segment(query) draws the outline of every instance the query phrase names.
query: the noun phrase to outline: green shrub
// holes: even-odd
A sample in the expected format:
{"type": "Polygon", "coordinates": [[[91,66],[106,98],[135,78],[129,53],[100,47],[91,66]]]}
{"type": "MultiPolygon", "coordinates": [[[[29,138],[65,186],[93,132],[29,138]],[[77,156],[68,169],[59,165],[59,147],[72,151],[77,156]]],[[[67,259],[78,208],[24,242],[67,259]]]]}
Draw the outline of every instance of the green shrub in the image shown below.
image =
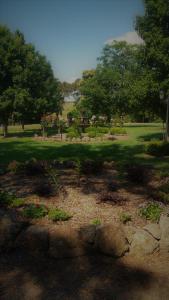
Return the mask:
{"type": "Polygon", "coordinates": [[[94,219],[93,221],[92,219],[92,224],[95,225],[101,225],[101,220],[99,219],[94,219]]]}
{"type": "Polygon", "coordinates": [[[47,208],[43,205],[37,204],[29,204],[28,206],[23,209],[22,213],[24,217],[35,219],[37,218],[41,218],[45,216],[48,212],[47,208]]]}
{"type": "Polygon", "coordinates": [[[80,138],[81,137],[81,133],[79,129],[77,127],[73,126],[72,126],[68,128],[67,131],[67,135],[66,136],[71,139],[76,138],[80,138]]]}
{"type": "Polygon", "coordinates": [[[72,216],[63,210],[55,208],[52,209],[51,208],[48,214],[48,218],[53,221],[64,221],[69,220],[72,216]]]}
{"type": "Polygon", "coordinates": [[[25,205],[25,199],[20,198],[17,198],[13,199],[12,203],[10,205],[11,208],[16,208],[21,207],[25,205]]]}
{"type": "Polygon", "coordinates": [[[88,159],[80,161],[77,162],[77,166],[76,170],[77,170],[79,174],[87,174],[85,175],[93,174],[97,174],[102,171],[103,166],[103,162],[99,160],[95,160],[88,159]]]}
{"type": "Polygon", "coordinates": [[[127,213],[122,213],[120,216],[120,221],[124,224],[125,224],[130,221],[132,221],[132,219],[131,215],[130,215],[127,213]]]}
{"type": "Polygon", "coordinates": [[[159,141],[157,142],[152,142],[148,144],[146,148],[146,152],[147,154],[159,157],[164,156],[168,156],[169,154],[169,143],[167,142],[163,142],[159,141]]]}
{"type": "Polygon", "coordinates": [[[15,208],[22,206],[25,204],[25,200],[21,198],[17,198],[14,194],[6,192],[2,192],[1,190],[0,195],[0,204],[1,206],[5,206],[15,208]]]}
{"type": "Polygon", "coordinates": [[[114,127],[116,128],[111,128],[110,130],[110,134],[113,135],[126,135],[127,133],[125,129],[120,127],[114,127]]]}
{"type": "Polygon", "coordinates": [[[154,221],[158,222],[160,218],[160,216],[163,210],[160,206],[160,205],[156,203],[153,203],[149,204],[145,207],[141,208],[139,212],[139,215],[147,219],[148,220],[154,221]]]}

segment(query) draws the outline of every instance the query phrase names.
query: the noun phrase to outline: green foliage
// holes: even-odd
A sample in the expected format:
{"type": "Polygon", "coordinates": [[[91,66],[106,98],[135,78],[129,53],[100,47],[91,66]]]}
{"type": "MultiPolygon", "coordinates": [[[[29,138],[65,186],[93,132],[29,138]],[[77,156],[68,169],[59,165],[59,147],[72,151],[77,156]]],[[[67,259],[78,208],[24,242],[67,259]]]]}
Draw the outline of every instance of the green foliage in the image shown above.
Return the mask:
{"type": "Polygon", "coordinates": [[[130,214],[126,213],[122,213],[120,216],[120,221],[124,224],[128,223],[126,222],[132,221],[132,218],[130,214]]]}
{"type": "Polygon", "coordinates": [[[149,204],[145,207],[141,208],[139,212],[139,215],[147,219],[148,220],[149,220],[153,221],[158,222],[160,218],[160,216],[163,210],[160,206],[160,205],[156,203],[152,203],[150,204],[149,204]]]}
{"type": "Polygon", "coordinates": [[[110,130],[110,134],[113,135],[126,135],[127,134],[126,129],[119,127],[114,127],[116,128],[111,128],[110,130]]]}
{"type": "Polygon", "coordinates": [[[92,222],[92,224],[98,226],[96,225],[101,225],[101,220],[96,218],[97,219],[93,219],[92,222]]]}
{"type": "Polygon", "coordinates": [[[34,204],[29,204],[28,206],[23,209],[22,214],[24,217],[29,218],[35,219],[40,218],[41,218],[47,215],[48,211],[46,207],[44,205],[34,204]]]}
{"type": "Polygon", "coordinates": [[[81,137],[81,133],[79,128],[76,126],[72,126],[68,128],[67,131],[67,137],[71,139],[76,138],[80,138],[81,137]]]}
{"type": "Polygon", "coordinates": [[[146,150],[147,154],[160,157],[161,156],[168,156],[169,154],[169,144],[168,142],[158,141],[157,142],[153,142],[148,144],[146,148],[146,150]]]}
{"type": "Polygon", "coordinates": [[[72,216],[63,210],[55,208],[53,208],[49,210],[48,218],[53,221],[65,221],[69,220],[72,216]]]}
{"type": "Polygon", "coordinates": [[[15,208],[22,206],[25,204],[25,200],[21,198],[17,198],[14,194],[2,191],[0,191],[0,204],[1,206],[5,206],[15,208]]]}

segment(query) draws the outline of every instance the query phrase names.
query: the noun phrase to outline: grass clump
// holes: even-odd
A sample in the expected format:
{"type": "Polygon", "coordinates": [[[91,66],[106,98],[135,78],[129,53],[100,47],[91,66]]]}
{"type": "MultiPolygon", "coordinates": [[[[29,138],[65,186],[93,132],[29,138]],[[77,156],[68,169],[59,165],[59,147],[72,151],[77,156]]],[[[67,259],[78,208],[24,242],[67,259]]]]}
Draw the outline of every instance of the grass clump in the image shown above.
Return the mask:
{"type": "Polygon", "coordinates": [[[160,157],[164,156],[168,156],[169,154],[169,143],[167,142],[162,141],[158,141],[156,142],[152,142],[147,145],[146,149],[146,153],[150,155],[160,157]]]}
{"type": "Polygon", "coordinates": [[[41,218],[47,215],[48,211],[46,207],[44,205],[30,204],[28,206],[23,209],[22,214],[25,217],[34,219],[41,218]]]}
{"type": "Polygon", "coordinates": [[[163,210],[160,206],[159,204],[155,203],[150,203],[152,204],[148,204],[147,206],[140,209],[139,214],[140,216],[145,218],[145,219],[153,221],[158,222],[160,218],[160,216],[163,210]]]}
{"type": "Polygon", "coordinates": [[[51,208],[48,214],[48,218],[51,220],[56,222],[57,221],[65,221],[69,220],[72,216],[63,210],[55,208],[52,209],[51,208]]]}
{"type": "Polygon", "coordinates": [[[122,213],[120,216],[120,221],[124,224],[128,223],[126,222],[132,221],[132,218],[130,214],[126,213],[122,213]]]}
{"type": "Polygon", "coordinates": [[[17,198],[14,194],[2,191],[0,191],[0,204],[1,206],[15,208],[23,206],[25,204],[25,200],[21,198],[17,198]]]}
{"type": "Polygon", "coordinates": [[[95,219],[93,220],[92,221],[92,225],[97,225],[95,226],[100,225],[101,225],[101,220],[99,219],[95,219]]]}

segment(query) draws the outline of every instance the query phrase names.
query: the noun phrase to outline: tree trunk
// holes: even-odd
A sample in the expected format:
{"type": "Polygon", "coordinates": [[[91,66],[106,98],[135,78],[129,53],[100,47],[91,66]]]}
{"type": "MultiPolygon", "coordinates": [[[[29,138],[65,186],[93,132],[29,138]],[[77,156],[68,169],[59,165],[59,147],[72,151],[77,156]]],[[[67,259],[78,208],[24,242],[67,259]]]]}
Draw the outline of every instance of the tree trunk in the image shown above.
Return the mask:
{"type": "Polygon", "coordinates": [[[6,124],[3,124],[3,134],[4,138],[6,138],[8,133],[8,124],[4,123],[6,124]]]}
{"type": "Polygon", "coordinates": [[[21,124],[22,125],[22,129],[24,132],[24,125],[25,125],[23,120],[21,124]]]}

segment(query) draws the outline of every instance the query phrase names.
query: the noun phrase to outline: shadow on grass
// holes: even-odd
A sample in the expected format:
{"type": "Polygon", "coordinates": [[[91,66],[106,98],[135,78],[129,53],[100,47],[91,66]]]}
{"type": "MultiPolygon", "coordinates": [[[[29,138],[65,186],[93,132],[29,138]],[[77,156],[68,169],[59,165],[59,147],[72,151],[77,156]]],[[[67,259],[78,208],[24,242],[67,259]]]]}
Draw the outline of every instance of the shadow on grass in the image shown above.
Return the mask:
{"type": "Polygon", "coordinates": [[[155,140],[153,141],[163,140],[163,133],[161,132],[157,132],[159,133],[151,133],[139,136],[138,139],[140,141],[151,141],[155,140]]]}

